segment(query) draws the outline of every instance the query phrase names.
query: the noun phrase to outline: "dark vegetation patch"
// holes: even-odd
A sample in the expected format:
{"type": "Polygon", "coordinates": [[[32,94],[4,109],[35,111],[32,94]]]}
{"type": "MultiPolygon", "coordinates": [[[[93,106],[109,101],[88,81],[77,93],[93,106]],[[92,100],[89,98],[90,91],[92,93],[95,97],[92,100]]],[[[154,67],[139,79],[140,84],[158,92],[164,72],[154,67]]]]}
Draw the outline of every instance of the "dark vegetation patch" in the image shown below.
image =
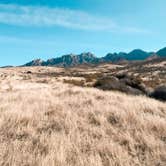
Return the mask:
{"type": "Polygon", "coordinates": [[[100,126],[101,124],[99,120],[94,114],[90,113],[88,119],[89,119],[89,123],[95,125],[96,126],[100,126]]]}
{"type": "Polygon", "coordinates": [[[166,101],[166,86],[159,86],[161,87],[157,87],[150,95],[150,97],[163,101],[166,101]]]}
{"type": "Polygon", "coordinates": [[[51,134],[53,132],[59,132],[63,130],[63,127],[59,122],[55,121],[51,121],[44,124],[44,125],[38,128],[37,127],[37,132],[40,133],[48,132],[46,133],[51,134]]]}
{"type": "Polygon", "coordinates": [[[84,86],[85,82],[84,84],[84,80],[77,80],[73,79],[69,80],[64,79],[63,82],[69,84],[71,84],[77,86],[82,86],[80,87],[84,86]]]}
{"type": "Polygon", "coordinates": [[[68,76],[68,73],[66,72],[46,72],[42,73],[35,73],[33,74],[40,78],[41,78],[52,77],[50,78],[55,77],[64,76],[68,76]]]}
{"type": "Polygon", "coordinates": [[[108,122],[114,126],[120,126],[121,121],[120,117],[119,117],[116,115],[112,113],[112,114],[109,115],[107,121],[108,119],[108,122]]]}
{"type": "Polygon", "coordinates": [[[82,77],[86,79],[86,82],[90,82],[99,78],[103,76],[104,73],[97,72],[95,73],[88,73],[90,74],[85,73],[81,72],[83,73],[75,72],[77,73],[72,73],[72,76],[75,77],[82,77]]]}
{"type": "Polygon", "coordinates": [[[129,76],[125,74],[121,74],[123,75],[111,76],[106,76],[98,79],[94,85],[94,87],[104,90],[115,90],[127,93],[128,94],[139,95],[143,94],[147,94],[147,91],[144,85],[145,84],[142,84],[140,80],[136,78],[129,76]]]}

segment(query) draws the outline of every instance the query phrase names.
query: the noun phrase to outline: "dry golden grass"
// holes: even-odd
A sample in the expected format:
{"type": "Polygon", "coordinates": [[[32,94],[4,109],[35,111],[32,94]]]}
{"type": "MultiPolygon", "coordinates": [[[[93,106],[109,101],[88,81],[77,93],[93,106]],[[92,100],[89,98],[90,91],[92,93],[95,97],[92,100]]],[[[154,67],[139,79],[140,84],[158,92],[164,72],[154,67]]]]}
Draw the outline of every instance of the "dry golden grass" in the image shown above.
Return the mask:
{"type": "Polygon", "coordinates": [[[20,69],[0,70],[1,74],[0,91],[0,165],[5,166],[96,166],[166,166],[166,104],[143,96],[130,96],[116,92],[105,92],[91,88],[84,88],[72,86],[59,81],[54,78],[45,78],[48,80],[43,82],[32,75],[25,79],[25,74],[21,74],[27,69],[20,69]],[[5,78],[4,73],[8,74],[5,78]]]}

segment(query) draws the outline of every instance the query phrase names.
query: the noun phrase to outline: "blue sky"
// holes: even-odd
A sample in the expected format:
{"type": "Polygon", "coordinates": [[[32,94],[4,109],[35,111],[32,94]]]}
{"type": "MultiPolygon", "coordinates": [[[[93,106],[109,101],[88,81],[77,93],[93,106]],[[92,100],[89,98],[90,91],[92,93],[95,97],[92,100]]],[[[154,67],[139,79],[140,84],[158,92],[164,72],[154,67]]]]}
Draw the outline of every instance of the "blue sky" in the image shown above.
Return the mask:
{"type": "Polygon", "coordinates": [[[166,0],[141,0],[137,1],[133,0],[30,0],[26,1],[20,0],[0,0],[0,66],[7,65],[18,65],[23,64],[33,59],[40,58],[45,60],[50,58],[59,56],[70,53],[92,52],[98,56],[103,56],[109,52],[130,51],[136,48],[140,48],[149,51],[155,51],[166,46],[166,20],[165,22],[166,14],[165,8],[166,4],[166,0]]]}

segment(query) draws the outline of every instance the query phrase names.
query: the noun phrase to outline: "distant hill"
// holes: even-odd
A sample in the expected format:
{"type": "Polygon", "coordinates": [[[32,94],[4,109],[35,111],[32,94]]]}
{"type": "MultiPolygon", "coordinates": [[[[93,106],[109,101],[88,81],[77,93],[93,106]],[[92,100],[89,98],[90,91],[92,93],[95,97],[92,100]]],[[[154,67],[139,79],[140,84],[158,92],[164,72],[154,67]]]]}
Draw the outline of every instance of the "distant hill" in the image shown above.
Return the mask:
{"type": "Polygon", "coordinates": [[[130,60],[128,61],[133,60],[144,60],[151,56],[153,53],[146,52],[140,49],[136,49],[128,53],[123,52],[117,53],[109,53],[104,57],[102,58],[106,61],[110,61],[115,62],[125,60],[130,60]]]}
{"type": "Polygon", "coordinates": [[[156,54],[161,57],[166,57],[166,47],[162,49],[157,52],[156,54]]]}
{"type": "Polygon", "coordinates": [[[117,53],[109,53],[105,56],[100,58],[98,58],[93,54],[89,52],[80,54],[78,55],[72,54],[64,55],[60,57],[49,59],[46,61],[40,60],[42,59],[37,59],[27,63],[24,65],[22,66],[55,66],[70,67],[85,64],[96,64],[104,62],[105,63],[110,62],[114,63],[132,61],[146,60],[153,59],[159,57],[166,57],[166,47],[156,52],[147,52],[140,49],[136,49],[128,53],[123,52],[117,53]]]}
{"type": "Polygon", "coordinates": [[[34,59],[36,60],[32,60],[32,61],[27,63],[24,65],[22,66],[42,66],[44,62],[43,60],[39,59],[34,59]]]}
{"type": "Polygon", "coordinates": [[[72,54],[64,55],[60,57],[56,58],[49,59],[46,61],[42,61],[41,59],[37,59],[25,64],[25,65],[22,66],[59,66],[68,67],[84,64],[95,64],[99,63],[100,59],[96,57],[95,56],[95,55],[89,52],[87,53],[83,53],[78,55],[72,54]]]}
{"type": "Polygon", "coordinates": [[[126,60],[125,56],[126,58],[127,54],[125,53],[121,53],[123,52],[119,53],[112,53],[114,54],[110,53],[109,53],[104,57],[101,59],[105,62],[110,62],[110,61],[114,63],[115,62],[123,60],[126,60]]]}
{"type": "Polygon", "coordinates": [[[41,63],[45,66],[48,66],[53,65],[66,67],[79,65],[82,64],[86,64],[91,63],[89,64],[94,64],[99,62],[99,59],[93,55],[94,54],[87,52],[89,53],[84,53],[77,55],[72,54],[66,55],[65,55],[61,57],[50,59],[45,62],[41,63]]]}
{"type": "Polygon", "coordinates": [[[144,51],[140,49],[136,49],[127,54],[126,59],[129,60],[144,60],[148,58],[148,57],[152,55],[153,54],[144,51]]]}
{"type": "Polygon", "coordinates": [[[6,66],[4,66],[0,67],[1,68],[11,68],[15,66],[8,65],[6,66]]]}

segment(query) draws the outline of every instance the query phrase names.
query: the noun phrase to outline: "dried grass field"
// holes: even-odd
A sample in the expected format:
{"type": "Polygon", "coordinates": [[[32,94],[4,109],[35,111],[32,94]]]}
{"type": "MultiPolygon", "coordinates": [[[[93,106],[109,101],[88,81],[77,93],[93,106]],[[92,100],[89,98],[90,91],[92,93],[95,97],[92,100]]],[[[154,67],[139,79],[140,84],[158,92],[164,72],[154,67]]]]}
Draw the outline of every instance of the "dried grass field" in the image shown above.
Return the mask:
{"type": "Polygon", "coordinates": [[[128,95],[118,92],[104,91],[93,88],[79,87],[65,83],[59,77],[38,77],[32,74],[36,71],[45,72],[62,72],[60,68],[49,68],[40,67],[36,68],[18,68],[0,69],[0,161],[0,166],[166,166],[166,103],[162,102],[142,96],[134,96],[128,95]],[[29,70],[32,71],[27,74],[29,70]]]}

